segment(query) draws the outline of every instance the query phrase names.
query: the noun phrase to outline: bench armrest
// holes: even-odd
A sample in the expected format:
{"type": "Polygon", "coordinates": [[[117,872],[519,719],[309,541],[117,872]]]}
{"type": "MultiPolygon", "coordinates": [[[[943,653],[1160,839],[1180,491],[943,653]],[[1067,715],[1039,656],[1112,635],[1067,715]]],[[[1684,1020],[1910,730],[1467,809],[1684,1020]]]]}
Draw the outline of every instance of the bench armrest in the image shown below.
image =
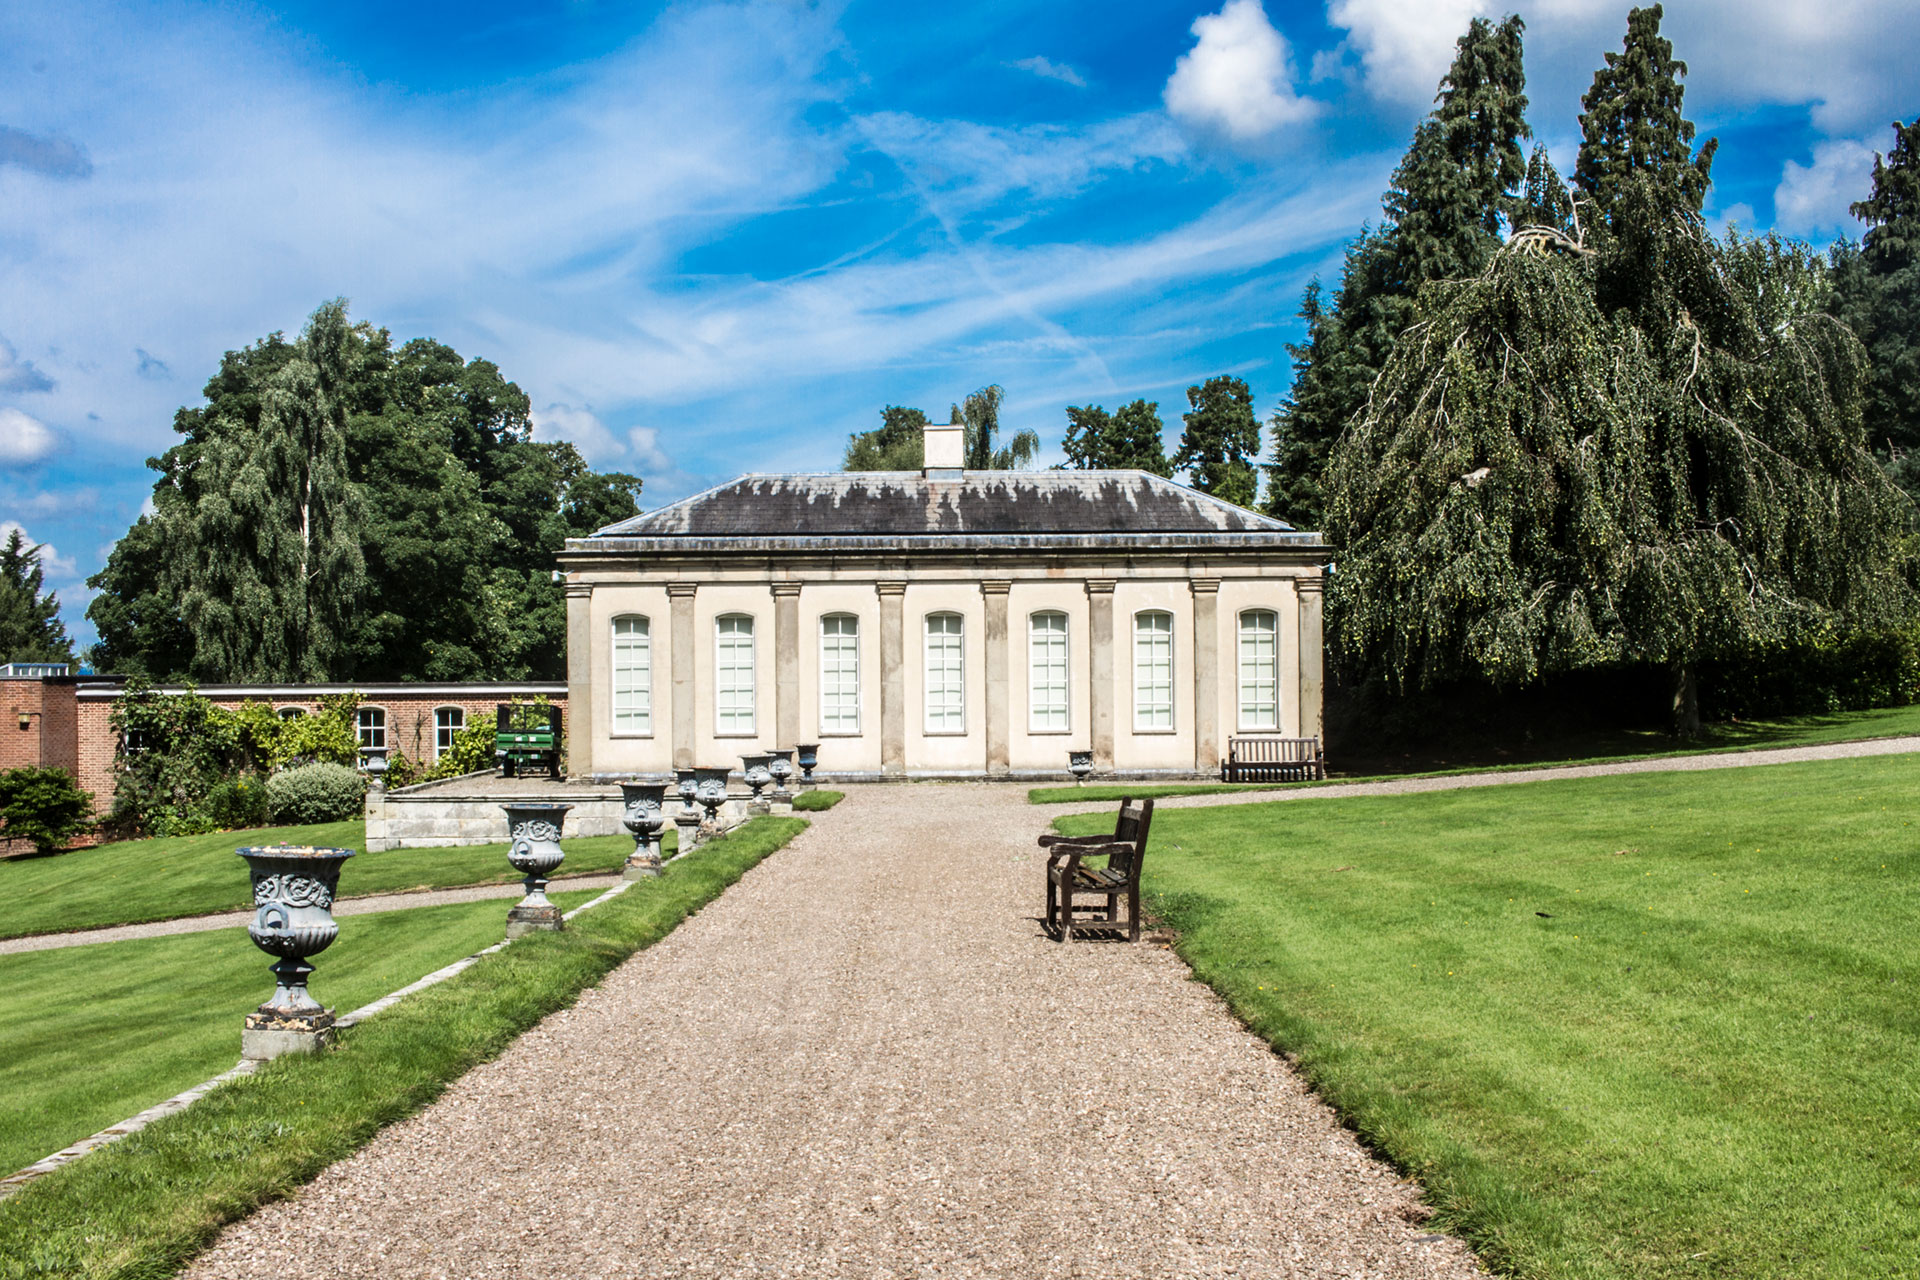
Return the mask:
{"type": "Polygon", "coordinates": [[[1062,846],[1083,846],[1091,844],[1111,843],[1113,839],[1112,833],[1082,836],[1069,836],[1049,833],[1041,835],[1038,839],[1039,847],[1046,848],[1062,846]]]}

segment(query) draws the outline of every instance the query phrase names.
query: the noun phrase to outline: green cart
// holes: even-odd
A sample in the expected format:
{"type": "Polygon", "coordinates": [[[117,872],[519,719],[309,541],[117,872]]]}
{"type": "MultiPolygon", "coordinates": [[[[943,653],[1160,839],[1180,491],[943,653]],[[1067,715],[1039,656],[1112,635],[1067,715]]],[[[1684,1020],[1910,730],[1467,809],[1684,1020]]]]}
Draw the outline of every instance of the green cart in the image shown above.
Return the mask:
{"type": "Polygon", "coordinates": [[[499,704],[496,709],[496,743],[495,756],[504,777],[529,775],[543,768],[554,781],[561,779],[562,711],[557,705],[544,708],[499,704]]]}

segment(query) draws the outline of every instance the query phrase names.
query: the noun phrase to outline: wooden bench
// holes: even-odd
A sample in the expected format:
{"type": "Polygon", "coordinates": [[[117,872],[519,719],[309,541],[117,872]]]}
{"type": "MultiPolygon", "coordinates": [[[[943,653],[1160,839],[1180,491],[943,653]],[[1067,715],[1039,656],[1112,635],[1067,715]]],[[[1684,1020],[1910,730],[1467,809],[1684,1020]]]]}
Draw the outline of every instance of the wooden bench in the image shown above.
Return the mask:
{"type": "Polygon", "coordinates": [[[1046,924],[1063,941],[1071,940],[1075,924],[1075,895],[1104,897],[1104,919],[1087,919],[1080,927],[1119,928],[1118,901],[1123,894],[1128,900],[1127,928],[1131,942],[1140,937],[1140,871],[1150,827],[1154,801],[1148,798],[1136,806],[1130,797],[1122,801],[1113,833],[1079,837],[1042,835],[1038,843],[1048,850],[1046,924]],[[1085,865],[1085,860],[1105,856],[1108,865],[1098,868],[1085,865]]]}
{"type": "Polygon", "coordinates": [[[1267,736],[1231,736],[1228,757],[1221,767],[1222,781],[1233,783],[1325,780],[1326,774],[1324,754],[1318,737],[1294,738],[1267,736]]]}

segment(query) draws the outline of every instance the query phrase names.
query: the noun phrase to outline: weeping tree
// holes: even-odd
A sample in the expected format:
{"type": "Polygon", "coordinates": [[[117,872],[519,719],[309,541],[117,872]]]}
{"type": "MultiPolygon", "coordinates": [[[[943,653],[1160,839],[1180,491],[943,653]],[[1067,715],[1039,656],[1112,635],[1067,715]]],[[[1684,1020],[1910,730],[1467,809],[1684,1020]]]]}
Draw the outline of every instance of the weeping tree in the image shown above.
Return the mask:
{"type": "Polygon", "coordinates": [[[1027,468],[1039,451],[1040,441],[1037,433],[1029,429],[1016,432],[1007,445],[998,445],[999,411],[1004,399],[1004,390],[998,384],[990,384],[968,395],[963,405],[953,406],[950,422],[964,423],[964,468],[971,470],[1014,470],[1027,468]]]}

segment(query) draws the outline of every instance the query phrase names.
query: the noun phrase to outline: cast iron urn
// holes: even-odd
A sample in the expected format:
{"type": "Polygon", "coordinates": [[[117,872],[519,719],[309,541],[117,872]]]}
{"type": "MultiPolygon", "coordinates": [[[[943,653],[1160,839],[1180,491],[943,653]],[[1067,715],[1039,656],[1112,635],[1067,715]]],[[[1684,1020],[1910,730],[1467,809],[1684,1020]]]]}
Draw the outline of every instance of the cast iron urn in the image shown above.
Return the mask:
{"type": "Polygon", "coordinates": [[[676,769],[676,793],[680,798],[684,807],[689,811],[697,807],[697,793],[699,782],[699,770],[692,768],[676,769]]]}
{"type": "Polygon", "coordinates": [[[1089,751],[1069,751],[1069,771],[1077,782],[1083,782],[1092,772],[1093,753],[1089,751]]]}
{"type": "Polygon", "coordinates": [[[751,789],[753,800],[759,800],[763,789],[772,782],[773,777],[768,767],[770,756],[764,752],[741,756],[743,779],[751,789]]]}
{"type": "Polygon", "coordinates": [[[657,841],[666,820],[665,807],[668,784],[624,782],[620,784],[624,803],[622,824],[635,837],[635,848],[623,868],[623,878],[631,880],[661,875],[662,861],[657,841]]]}
{"type": "Polygon", "coordinates": [[[788,784],[795,774],[792,759],[795,753],[795,748],[776,749],[768,750],[768,770],[771,776],[776,797],[784,799],[788,793],[788,784]]]}
{"type": "Polygon", "coordinates": [[[813,772],[818,763],[819,744],[800,744],[796,746],[796,761],[801,771],[801,784],[810,787],[813,783],[813,772]]]}
{"type": "Polygon", "coordinates": [[[560,930],[563,926],[560,910],[545,897],[547,881],[565,858],[559,843],[565,816],[572,804],[529,802],[503,805],[508,820],[510,844],[507,858],[512,866],[523,874],[527,895],[508,913],[507,938],[515,938],[531,932],[560,930]]]}
{"type": "Polygon", "coordinates": [[[696,768],[693,772],[695,776],[695,800],[705,812],[705,821],[710,826],[716,823],[719,809],[727,800],[727,780],[731,771],[727,769],[696,768]]]}
{"type": "Polygon", "coordinates": [[[352,849],[284,845],[238,848],[235,853],[247,861],[257,913],[247,932],[258,948],[280,959],[271,967],[277,982],[272,997],[245,1018],[242,1057],[264,1059],[291,1052],[313,1052],[331,1041],[334,1016],[310,995],[306,985],[313,968],[306,959],[324,950],[338,937],[338,927],[330,912],[343,862],[356,854],[352,849]]]}

